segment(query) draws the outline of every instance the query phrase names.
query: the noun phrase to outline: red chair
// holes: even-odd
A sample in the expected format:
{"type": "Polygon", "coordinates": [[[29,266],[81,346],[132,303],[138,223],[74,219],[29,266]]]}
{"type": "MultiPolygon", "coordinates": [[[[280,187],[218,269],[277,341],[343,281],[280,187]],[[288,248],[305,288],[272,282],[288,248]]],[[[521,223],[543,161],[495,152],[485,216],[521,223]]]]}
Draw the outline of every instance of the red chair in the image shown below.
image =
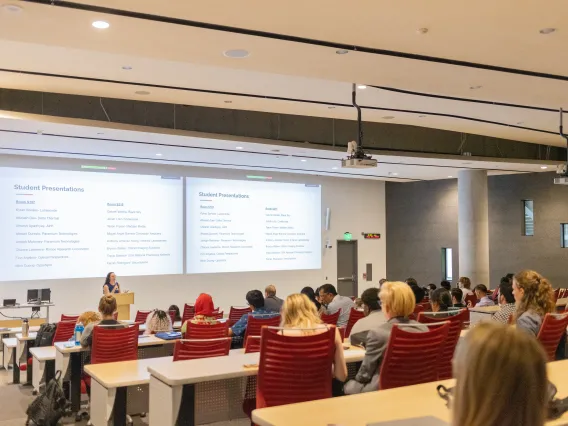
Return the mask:
{"type": "Polygon", "coordinates": [[[222,310],[221,312],[217,311],[213,311],[212,315],[213,317],[214,318],[218,320],[223,319],[224,312],[222,310]]]}
{"type": "Polygon", "coordinates": [[[79,315],[68,315],[62,314],[61,317],[60,321],[62,322],[66,321],[64,322],[72,321],[76,323],[79,318],[79,315]]]}
{"type": "Polygon", "coordinates": [[[187,321],[194,318],[195,314],[195,306],[193,305],[188,304],[184,304],[184,308],[182,316],[182,324],[183,324],[187,321]]]}
{"type": "Polygon", "coordinates": [[[227,323],[207,324],[196,324],[188,322],[186,327],[186,332],[183,339],[210,339],[223,338],[228,337],[228,327],[227,323]]]}
{"type": "Polygon", "coordinates": [[[259,336],[248,336],[245,342],[245,353],[260,352],[260,347],[261,337],[259,336]]]}
{"type": "Polygon", "coordinates": [[[559,299],[567,297],[566,296],[566,289],[560,289],[558,297],[559,299]]]}
{"type": "Polygon", "coordinates": [[[264,326],[271,327],[278,327],[280,324],[280,315],[272,316],[274,317],[266,316],[267,317],[261,316],[255,317],[249,314],[247,325],[244,337],[245,343],[249,336],[261,336],[261,331],[264,326]]]}
{"type": "Polygon", "coordinates": [[[317,334],[302,336],[288,336],[279,334],[279,329],[269,328],[262,329],[261,346],[256,396],[256,409],[327,398],[332,397],[332,367],[335,351],[335,327],[330,327],[327,331],[317,334]]]}
{"type": "Polygon", "coordinates": [[[413,313],[409,315],[409,318],[413,320],[415,320],[417,319],[419,314],[424,311],[424,307],[420,304],[416,304],[413,313]]]}
{"type": "Polygon", "coordinates": [[[345,337],[349,337],[351,332],[351,330],[356,322],[361,319],[365,317],[365,315],[363,311],[354,309],[355,308],[351,308],[349,318],[346,326],[345,333],[345,337]]]}
{"type": "Polygon", "coordinates": [[[466,295],[464,299],[464,303],[466,307],[474,307],[478,302],[477,298],[474,293],[471,295],[466,295]]]}
{"type": "Polygon", "coordinates": [[[431,309],[431,305],[429,300],[427,301],[423,301],[419,303],[415,304],[421,306],[423,309],[423,311],[430,311],[431,309]]]}
{"type": "Polygon", "coordinates": [[[455,350],[460,337],[461,330],[463,329],[463,325],[469,317],[469,311],[466,309],[462,309],[457,313],[452,315],[454,311],[443,312],[448,315],[443,316],[439,315],[429,316],[433,314],[423,313],[418,314],[418,322],[425,324],[429,324],[438,323],[442,321],[450,321],[450,327],[445,340],[443,353],[438,362],[438,380],[445,380],[453,377],[452,370],[452,361],[455,350]]]}
{"type": "Polygon", "coordinates": [[[52,343],[53,344],[57,342],[65,342],[70,340],[74,336],[74,332],[76,323],[76,319],[75,321],[62,321],[58,322],[55,333],[53,338],[52,343]]]}
{"type": "Polygon", "coordinates": [[[328,314],[322,313],[321,315],[321,319],[323,323],[336,326],[341,312],[339,309],[336,313],[332,314],[328,314]]]}
{"type": "Polygon", "coordinates": [[[135,317],[135,323],[142,324],[146,322],[148,315],[153,311],[142,311],[138,310],[135,317]]]}
{"type": "Polygon", "coordinates": [[[231,340],[230,336],[225,338],[192,340],[176,340],[175,345],[173,359],[174,362],[178,361],[196,359],[223,356],[228,356],[230,350],[231,340]]]}
{"type": "Polygon", "coordinates": [[[568,314],[559,315],[557,314],[546,314],[537,337],[543,346],[548,357],[548,361],[554,361],[556,351],[562,337],[566,334],[566,330],[568,326],[568,314]]]}
{"type": "Polygon", "coordinates": [[[383,390],[393,388],[430,382],[438,380],[438,369],[430,367],[438,363],[445,347],[444,343],[450,327],[449,321],[444,323],[429,324],[430,330],[426,332],[414,332],[404,331],[405,327],[398,324],[394,324],[380,369],[379,378],[379,389],[383,390]]]}
{"type": "Polygon", "coordinates": [[[554,290],[554,301],[556,302],[558,300],[560,292],[560,288],[558,288],[554,290]]]}
{"type": "Polygon", "coordinates": [[[243,315],[248,313],[252,311],[250,307],[239,308],[237,307],[231,306],[228,319],[229,327],[232,327],[243,315]]]}

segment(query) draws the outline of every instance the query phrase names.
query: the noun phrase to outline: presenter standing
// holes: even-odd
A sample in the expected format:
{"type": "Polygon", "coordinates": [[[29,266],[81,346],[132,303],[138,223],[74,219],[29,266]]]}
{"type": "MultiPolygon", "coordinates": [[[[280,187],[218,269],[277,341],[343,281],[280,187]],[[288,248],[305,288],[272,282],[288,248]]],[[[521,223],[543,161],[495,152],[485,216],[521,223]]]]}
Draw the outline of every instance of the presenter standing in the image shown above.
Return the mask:
{"type": "Polygon", "coordinates": [[[121,293],[120,286],[116,279],[116,274],[113,272],[109,272],[106,277],[105,282],[103,286],[103,293],[105,296],[114,294],[121,293]]]}

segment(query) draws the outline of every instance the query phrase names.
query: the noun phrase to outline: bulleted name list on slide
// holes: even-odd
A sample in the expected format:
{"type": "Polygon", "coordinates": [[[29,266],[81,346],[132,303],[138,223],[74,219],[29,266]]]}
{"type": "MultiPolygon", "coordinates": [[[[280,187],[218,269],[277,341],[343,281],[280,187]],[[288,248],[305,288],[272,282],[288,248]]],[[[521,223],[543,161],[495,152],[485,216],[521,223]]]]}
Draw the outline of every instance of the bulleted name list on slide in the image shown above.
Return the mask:
{"type": "Polygon", "coordinates": [[[316,269],[321,267],[321,190],[319,185],[313,185],[191,178],[187,178],[186,201],[188,239],[187,244],[187,273],[194,273],[303,269],[316,269]]]}
{"type": "Polygon", "coordinates": [[[164,179],[159,176],[150,176],[28,169],[2,168],[0,172],[0,196],[3,200],[0,211],[2,245],[0,249],[0,280],[21,280],[90,277],[104,276],[107,272],[117,270],[122,275],[135,275],[183,273],[183,241],[180,231],[183,226],[183,183],[181,179],[164,179]]]}

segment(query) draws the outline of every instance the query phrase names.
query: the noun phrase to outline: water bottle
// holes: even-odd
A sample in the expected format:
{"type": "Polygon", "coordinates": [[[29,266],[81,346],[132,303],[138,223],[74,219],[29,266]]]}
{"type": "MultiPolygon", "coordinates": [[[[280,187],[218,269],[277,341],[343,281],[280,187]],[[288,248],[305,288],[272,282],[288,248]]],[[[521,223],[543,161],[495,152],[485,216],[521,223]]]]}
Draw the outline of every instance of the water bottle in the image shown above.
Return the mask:
{"type": "Polygon", "coordinates": [[[82,335],[84,331],[84,327],[82,323],[81,324],[80,322],[76,324],[74,333],[75,337],[75,344],[76,346],[80,346],[81,345],[81,341],[82,335]]]}
{"type": "Polygon", "coordinates": [[[29,335],[29,326],[28,319],[23,319],[22,326],[22,337],[23,337],[27,338],[29,335]]]}

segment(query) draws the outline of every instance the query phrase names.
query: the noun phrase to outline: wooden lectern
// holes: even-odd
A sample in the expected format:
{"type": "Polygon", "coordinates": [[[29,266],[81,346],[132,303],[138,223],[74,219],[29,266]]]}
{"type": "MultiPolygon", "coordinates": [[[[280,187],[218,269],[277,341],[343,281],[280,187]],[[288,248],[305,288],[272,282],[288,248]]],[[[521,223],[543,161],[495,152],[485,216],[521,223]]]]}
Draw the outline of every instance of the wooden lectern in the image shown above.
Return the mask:
{"type": "Polygon", "coordinates": [[[114,295],[116,299],[118,308],[118,320],[130,320],[130,305],[134,304],[134,293],[130,292],[126,293],[119,293],[114,295]]]}

